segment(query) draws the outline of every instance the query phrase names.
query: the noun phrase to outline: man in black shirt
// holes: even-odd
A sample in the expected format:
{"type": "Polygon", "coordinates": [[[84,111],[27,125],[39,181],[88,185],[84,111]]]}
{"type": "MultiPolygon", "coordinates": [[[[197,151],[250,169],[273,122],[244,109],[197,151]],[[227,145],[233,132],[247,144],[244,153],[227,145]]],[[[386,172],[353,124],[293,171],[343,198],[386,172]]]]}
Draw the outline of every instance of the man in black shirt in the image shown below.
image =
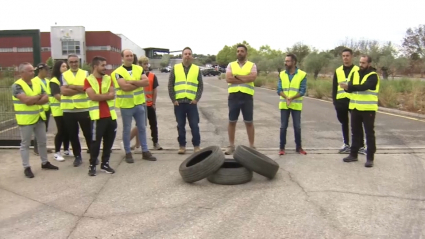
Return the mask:
{"type": "MultiPolygon", "coordinates": [[[[350,109],[349,111],[350,94],[340,87],[339,83],[343,82],[347,82],[353,74],[359,70],[358,66],[353,65],[352,61],[353,53],[351,49],[343,49],[342,55],[343,65],[337,68],[334,74],[332,91],[333,103],[337,114],[337,118],[341,124],[344,144],[339,151],[339,153],[350,153],[349,127],[349,119],[350,109]]],[[[365,154],[364,142],[359,150],[359,153],[365,154]]],[[[363,135],[363,132],[360,133],[363,135]]]]}

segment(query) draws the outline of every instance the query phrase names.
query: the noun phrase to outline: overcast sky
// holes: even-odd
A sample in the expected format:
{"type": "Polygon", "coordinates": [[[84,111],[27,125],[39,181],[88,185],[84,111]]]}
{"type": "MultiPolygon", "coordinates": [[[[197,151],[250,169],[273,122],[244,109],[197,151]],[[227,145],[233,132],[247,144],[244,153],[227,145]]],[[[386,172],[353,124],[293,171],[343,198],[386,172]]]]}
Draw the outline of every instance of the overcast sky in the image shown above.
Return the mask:
{"type": "Polygon", "coordinates": [[[225,45],[231,45],[244,40],[256,47],[267,44],[274,48],[284,50],[298,41],[321,49],[333,48],[346,39],[371,39],[383,42],[390,41],[399,46],[407,28],[425,24],[425,0],[405,0],[401,1],[391,0],[352,1],[334,0],[318,0],[314,1],[302,0],[291,1],[275,0],[250,1],[234,0],[198,1],[192,0],[156,0],[90,1],[86,0],[60,1],[54,0],[32,1],[28,0],[10,1],[3,0],[0,21],[0,30],[25,29],[38,29],[49,32],[51,27],[56,21],[58,26],[85,26],[86,31],[98,31],[107,30],[117,34],[122,33],[143,48],[150,47],[168,48],[172,50],[179,50],[189,45],[195,53],[206,54],[216,54],[225,45]]]}

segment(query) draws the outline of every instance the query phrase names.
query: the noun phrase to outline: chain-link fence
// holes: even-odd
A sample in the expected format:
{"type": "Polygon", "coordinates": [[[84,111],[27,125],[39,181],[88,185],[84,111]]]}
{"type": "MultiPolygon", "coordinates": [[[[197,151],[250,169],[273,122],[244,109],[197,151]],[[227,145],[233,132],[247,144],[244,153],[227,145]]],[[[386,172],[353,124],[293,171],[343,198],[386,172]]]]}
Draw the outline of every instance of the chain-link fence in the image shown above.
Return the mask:
{"type": "Polygon", "coordinates": [[[16,121],[13,107],[12,92],[11,86],[18,77],[18,73],[16,67],[2,67],[0,70],[0,146],[14,146],[19,143],[20,139],[20,135],[16,121]]]}

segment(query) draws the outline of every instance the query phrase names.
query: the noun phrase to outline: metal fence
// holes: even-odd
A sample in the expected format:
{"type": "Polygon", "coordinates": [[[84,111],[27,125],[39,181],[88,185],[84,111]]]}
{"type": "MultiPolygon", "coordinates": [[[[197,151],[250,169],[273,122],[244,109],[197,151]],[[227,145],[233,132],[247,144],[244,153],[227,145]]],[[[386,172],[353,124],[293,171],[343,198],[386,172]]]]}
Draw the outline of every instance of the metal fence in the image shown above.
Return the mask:
{"type": "Polygon", "coordinates": [[[20,143],[20,135],[18,127],[16,122],[15,117],[13,106],[12,94],[12,90],[11,86],[16,79],[16,70],[4,68],[0,70],[0,146],[18,146],[20,143]]]}

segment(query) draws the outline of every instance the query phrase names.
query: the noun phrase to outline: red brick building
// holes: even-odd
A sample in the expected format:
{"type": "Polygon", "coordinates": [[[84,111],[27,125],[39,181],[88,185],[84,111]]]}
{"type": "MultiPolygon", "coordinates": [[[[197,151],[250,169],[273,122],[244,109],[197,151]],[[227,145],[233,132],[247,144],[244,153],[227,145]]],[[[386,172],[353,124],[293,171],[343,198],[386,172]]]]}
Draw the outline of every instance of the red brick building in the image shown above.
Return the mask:
{"type": "MultiPolygon", "coordinates": [[[[121,41],[121,37],[109,31],[91,31],[85,32],[84,27],[53,26],[50,32],[41,32],[40,37],[42,62],[46,62],[49,57],[55,60],[66,60],[69,54],[77,54],[80,58],[81,66],[85,63],[90,63],[93,56],[101,56],[107,58],[109,73],[121,64],[121,57],[120,53],[122,48],[121,41]]],[[[33,62],[33,54],[32,41],[31,37],[4,37],[0,39],[0,67],[10,67],[17,66],[23,62],[33,62]]]]}

